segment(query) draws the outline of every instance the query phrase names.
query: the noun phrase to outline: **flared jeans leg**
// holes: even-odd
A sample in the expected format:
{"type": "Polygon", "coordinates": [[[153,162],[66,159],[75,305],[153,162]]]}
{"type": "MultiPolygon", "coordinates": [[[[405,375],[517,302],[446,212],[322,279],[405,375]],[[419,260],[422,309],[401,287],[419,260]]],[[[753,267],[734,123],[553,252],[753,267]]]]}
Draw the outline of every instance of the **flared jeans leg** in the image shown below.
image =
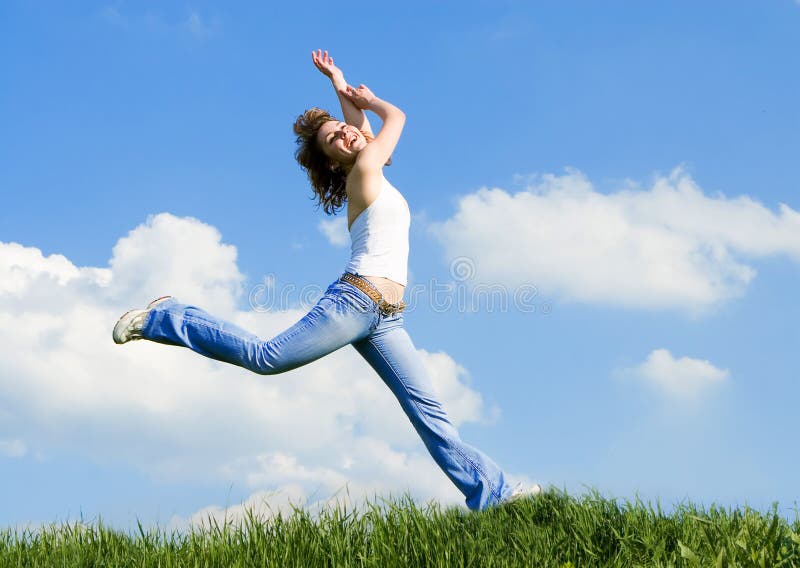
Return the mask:
{"type": "Polygon", "coordinates": [[[421,357],[403,326],[403,314],[396,314],[392,316],[381,316],[381,322],[369,336],[352,344],[356,349],[377,372],[395,396],[434,460],[465,497],[467,506],[472,510],[482,509],[502,501],[509,497],[512,491],[500,467],[482,452],[464,442],[441,406],[421,357]]]}
{"type": "Polygon", "coordinates": [[[260,374],[277,374],[299,367],[349,344],[353,345],[379,375],[395,396],[436,463],[463,494],[470,510],[482,509],[507,499],[512,490],[506,481],[502,470],[487,456],[462,440],[441,406],[421,357],[404,328],[403,313],[385,316],[366,294],[349,283],[337,279],[313,308],[295,324],[273,338],[265,340],[233,324],[215,317],[198,307],[167,300],[154,307],[144,324],[141,335],[147,340],[186,347],[204,356],[237,365],[260,374]]]}

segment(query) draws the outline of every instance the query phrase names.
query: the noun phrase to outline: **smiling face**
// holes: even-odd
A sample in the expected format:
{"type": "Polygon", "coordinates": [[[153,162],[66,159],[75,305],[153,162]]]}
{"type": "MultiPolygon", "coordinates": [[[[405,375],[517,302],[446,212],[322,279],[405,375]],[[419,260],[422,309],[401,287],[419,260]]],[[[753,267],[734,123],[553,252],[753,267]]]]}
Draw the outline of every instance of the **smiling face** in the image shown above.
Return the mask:
{"type": "Polygon", "coordinates": [[[321,149],[332,161],[347,165],[354,164],[357,155],[368,143],[363,134],[355,127],[340,121],[331,120],[324,123],[317,132],[317,141],[321,149]]]}

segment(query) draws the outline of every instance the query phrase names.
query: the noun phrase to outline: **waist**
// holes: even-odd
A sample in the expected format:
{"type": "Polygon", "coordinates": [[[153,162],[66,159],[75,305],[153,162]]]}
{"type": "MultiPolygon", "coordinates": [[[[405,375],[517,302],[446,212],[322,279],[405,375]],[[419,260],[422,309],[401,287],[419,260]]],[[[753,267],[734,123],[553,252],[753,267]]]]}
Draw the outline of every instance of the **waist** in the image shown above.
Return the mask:
{"type": "Polygon", "coordinates": [[[370,297],[384,314],[390,315],[404,310],[406,306],[401,300],[402,296],[403,286],[381,277],[368,277],[387,281],[400,288],[399,298],[395,301],[391,302],[387,300],[383,292],[376,283],[365,277],[349,272],[345,272],[339,279],[349,283],[358,288],[370,297]]]}
{"type": "Polygon", "coordinates": [[[386,301],[392,303],[397,303],[403,300],[405,286],[395,281],[385,277],[360,274],[361,277],[371,282],[381,293],[386,301]]]}

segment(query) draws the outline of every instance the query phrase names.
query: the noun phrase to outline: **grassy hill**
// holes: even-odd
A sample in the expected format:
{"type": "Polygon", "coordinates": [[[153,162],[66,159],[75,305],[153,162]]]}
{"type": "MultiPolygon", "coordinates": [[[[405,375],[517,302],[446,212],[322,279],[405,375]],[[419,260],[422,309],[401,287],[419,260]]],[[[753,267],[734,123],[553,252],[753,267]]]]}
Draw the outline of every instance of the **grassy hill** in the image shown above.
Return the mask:
{"type": "Polygon", "coordinates": [[[477,513],[431,505],[420,508],[409,499],[369,504],[359,510],[331,509],[315,515],[298,508],[292,514],[263,519],[251,514],[242,524],[217,524],[183,533],[141,529],[133,536],[98,525],[59,525],[26,532],[0,530],[0,567],[23,566],[95,567],[118,566],[156,567],[201,566],[249,567],[254,566],[473,566],[477,567],[508,566],[573,567],[596,566],[800,566],[800,518],[790,523],[777,513],[777,505],[769,512],[712,507],[708,510],[683,504],[669,514],[650,504],[613,501],[591,494],[576,498],[552,489],[536,498],[477,513]]]}

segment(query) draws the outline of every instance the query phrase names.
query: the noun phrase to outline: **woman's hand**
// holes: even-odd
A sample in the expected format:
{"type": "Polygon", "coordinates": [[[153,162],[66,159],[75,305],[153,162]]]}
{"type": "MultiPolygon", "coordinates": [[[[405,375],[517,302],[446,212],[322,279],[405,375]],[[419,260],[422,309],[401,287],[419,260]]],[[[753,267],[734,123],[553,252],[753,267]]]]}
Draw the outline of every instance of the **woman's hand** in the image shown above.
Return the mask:
{"type": "Polygon", "coordinates": [[[333,58],[325,51],[320,50],[312,51],[312,60],[317,69],[334,82],[339,81],[344,82],[344,77],[343,73],[339,68],[335,66],[333,58]]]}
{"type": "Polygon", "coordinates": [[[347,85],[346,89],[340,89],[339,93],[345,97],[350,101],[358,108],[362,110],[368,109],[377,99],[377,98],[368,87],[362,84],[357,88],[347,85]]]}
{"type": "Polygon", "coordinates": [[[371,136],[371,127],[368,119],[363,111],[353,103],[345,93],[348,87],[347,82],[342,71],[334,64],[334,61],[327,51],[318,50],[312,52],[312,61],[319,71],[329,78],[339,100],[344,118],[346,123],[354,126],[363,132],[367,133],[371,136]]]}

